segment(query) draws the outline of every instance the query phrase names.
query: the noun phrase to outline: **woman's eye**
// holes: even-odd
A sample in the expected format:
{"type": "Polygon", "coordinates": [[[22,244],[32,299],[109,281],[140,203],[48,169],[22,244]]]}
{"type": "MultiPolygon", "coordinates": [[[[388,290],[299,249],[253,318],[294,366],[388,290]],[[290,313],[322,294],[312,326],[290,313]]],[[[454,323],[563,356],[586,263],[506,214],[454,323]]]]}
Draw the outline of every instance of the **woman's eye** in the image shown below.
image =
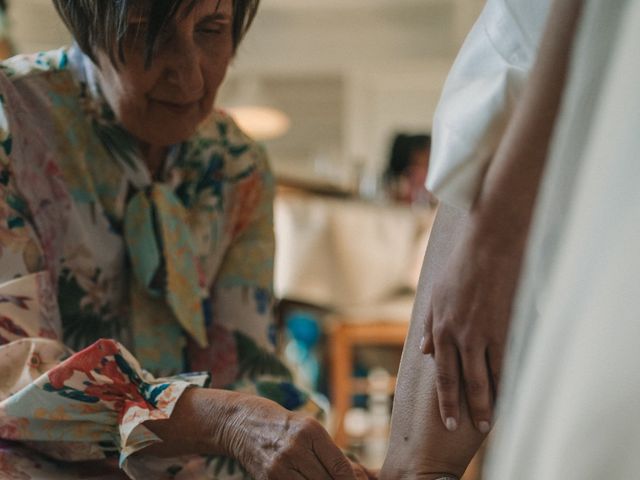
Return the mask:
{"type": "Polygon", "coordinates": [[[222,29],[218,27],[201,27],[196,30],[197,33],[207,35],[214,35],[218,34],[222,32],[222,29]]]}

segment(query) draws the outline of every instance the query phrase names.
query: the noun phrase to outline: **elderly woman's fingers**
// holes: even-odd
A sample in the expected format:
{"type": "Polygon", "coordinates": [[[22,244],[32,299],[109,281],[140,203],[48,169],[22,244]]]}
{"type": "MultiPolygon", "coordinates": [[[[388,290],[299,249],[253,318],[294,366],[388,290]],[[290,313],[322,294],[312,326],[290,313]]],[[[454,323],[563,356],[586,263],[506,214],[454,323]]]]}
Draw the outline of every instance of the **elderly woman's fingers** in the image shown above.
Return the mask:
{"type": "Polygon", "coordinates": [[[335,444],[326,431],[323,428],[321,434],[312,442],[313,451],[322,464],[331,479],[338,480],[355,480],[356,478],[350,462],[335,444]]]}
{"type": "Polygon", "coordinates": [[[291,438],[289,446],[274,459],[268,479],[293,478],[286,473],[293,472],[303,478],[311,480],[355,480],[355,475],[350,462],[333,441],[325,429],[317,421],[308,418],[298,418],[299,426],[296,434],[291,438]]]}
{"type": "Polygon", "coordinates": [[[307,450],[296,455],[296,458],[291,458],[295,463],[295,470],[304,478],[311,480],[332,480],[333,477],[330,474],[325,468],[320,458],[317,457],[313,451],[307,450]]]}
{"type": "Polygon", "coordinates": [[[290,480],[288,479],[295,480],[310,480],[314,478],[303,474],[301,472],[293,471],[289,469],[285,470],[280,471],[273,471],[268,475],[267,480],[290,480]]]}
{"type": "Polygon", "coordinates": [[[455,431],[459,423],[459,410],[460,370],[457,349],[453,343],[437,343],[434,356],[436,364],[436,386],[441,417],[446,428],[450,431],[455,431]]]}
{"type": "Polygon", "coordinates": [[[460,349],[465,391],[471,419],[478,430],[484,434],[488,433],[491,427],[492,411],[492,399],[491,384],[486,357],[486,352],[485,348],[478,348],[474,343],[470,343],[468,346],[462,345],[460,349]]]}
{"type": "Polygon", "coordinates": [[[243,407],[233,414],[225,430],[231,437],[224,439],[228,444],[227,448],[231,455],[238,459],[251,476],[259,480],[274,480],[300,478],[327,480],[355,480],[355,476],[348,460],[337,447],[327,432],[318,421],[301,413],[291,412],[271,401],[258,397],[245,396],[243,407]]]}

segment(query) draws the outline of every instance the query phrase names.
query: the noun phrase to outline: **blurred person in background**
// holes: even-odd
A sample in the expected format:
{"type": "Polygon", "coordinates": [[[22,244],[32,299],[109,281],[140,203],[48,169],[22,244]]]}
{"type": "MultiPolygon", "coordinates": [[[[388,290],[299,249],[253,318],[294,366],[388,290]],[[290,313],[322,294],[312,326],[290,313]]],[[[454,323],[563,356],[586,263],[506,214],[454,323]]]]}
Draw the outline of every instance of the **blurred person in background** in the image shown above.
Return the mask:
{"type": "Polygon", "coordinates": [[[394,139],[392,146],[388,165],[384,175],[385,184],[389,195],[391,199],[404,203],[427,204],[434,203],[435,198],[425,189],[425,184],[429,167],[431,148],[431,136],[424,134],[416,135],[398,134],[394,139]]]}

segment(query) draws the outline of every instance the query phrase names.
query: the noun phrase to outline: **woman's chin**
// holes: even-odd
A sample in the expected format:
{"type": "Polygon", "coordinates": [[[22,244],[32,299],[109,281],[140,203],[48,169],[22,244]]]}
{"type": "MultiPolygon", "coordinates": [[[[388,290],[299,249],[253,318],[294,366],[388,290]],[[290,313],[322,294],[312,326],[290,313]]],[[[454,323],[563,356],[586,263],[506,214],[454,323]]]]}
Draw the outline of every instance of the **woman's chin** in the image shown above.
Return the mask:
{"type": "Polygon", "coordinates": [[[128,115],[121,113],[120,120],[123,126],[135,137],[143,143],[160,147],[173,145],[186,141],[194,135],[201,123],[205,120],[212,110],[212,106],[207,108],[203,106],[204,102],[196,102],[183,107],[155,102],[141,115],[139,111],[128,115]]]}
{"type": "Polygon", "coordinates": [[[199,123],[191,122],[176,124],[175,123],[169,124],[167,123],[159,125],[149,126],[146,128],[133,128],[129,130],[135,137],[143,143],[160,147],[174,145],[185,141],[193,136],[197,129],[199,123]]]}

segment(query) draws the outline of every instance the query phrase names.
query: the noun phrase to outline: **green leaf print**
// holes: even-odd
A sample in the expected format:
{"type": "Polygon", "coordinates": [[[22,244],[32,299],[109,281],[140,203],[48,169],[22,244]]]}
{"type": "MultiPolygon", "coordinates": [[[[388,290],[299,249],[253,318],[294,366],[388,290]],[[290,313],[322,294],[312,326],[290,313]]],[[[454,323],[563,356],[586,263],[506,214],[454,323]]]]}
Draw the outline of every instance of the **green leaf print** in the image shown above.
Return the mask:
{"type": "Polygon", "coordinates": [[[237,331],[234,333],[240,362],[239,367],[239,378],[247,377],[250,379],[254,379],[260,376],[267,375],[281,378],[284,380],[292,380],[291,373],[284,363],[274,354],[258,346],[253,339],[237,331]]]}
{"type": "Polygon", "coordinates": [[[112,314],[108,305],[101,306],[97,309],[91,306],[81,306],[81,301],[88,294],[80,286],[71,272],[65,269],[59,279],[58,300],[63,327],[63,332],[65,343],[75,350],[80,350],[102,338],[109,338],[116,339],[121,338],[125,325],[125,319],[112,314]]]}

